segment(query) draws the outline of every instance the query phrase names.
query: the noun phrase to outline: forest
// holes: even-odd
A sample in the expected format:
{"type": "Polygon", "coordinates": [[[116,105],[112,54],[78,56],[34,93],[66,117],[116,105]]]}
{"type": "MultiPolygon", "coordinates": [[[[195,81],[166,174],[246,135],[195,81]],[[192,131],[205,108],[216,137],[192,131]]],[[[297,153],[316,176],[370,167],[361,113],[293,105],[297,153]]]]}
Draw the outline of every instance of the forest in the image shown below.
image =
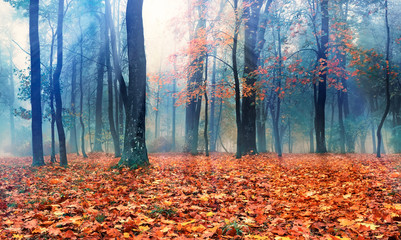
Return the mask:
{"type": "Polygon", "coordinates": [[[0,235],[0,239],[401,239],[401,45],[401,2],[396,0],[70,0],[0,0],[0,122],[0,235]]]}

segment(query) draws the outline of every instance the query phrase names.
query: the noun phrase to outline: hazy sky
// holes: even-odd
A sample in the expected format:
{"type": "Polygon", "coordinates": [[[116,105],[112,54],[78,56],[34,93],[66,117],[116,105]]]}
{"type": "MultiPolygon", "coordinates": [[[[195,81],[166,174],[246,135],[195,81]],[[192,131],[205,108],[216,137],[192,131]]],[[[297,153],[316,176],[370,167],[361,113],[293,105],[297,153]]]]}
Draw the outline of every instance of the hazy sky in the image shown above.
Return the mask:
{"type": "MultiPolygon", "coordinates": [[[[153,72],[158,71],[160,65],[166,66],[168,56],[175,51],[173,34],[171,34],[173,24],[171,20],[178,15],[182,14],[183,9],[185,9],[185,0],[144,0],[144,6],[143,13],[144,19],[145,41],[148,65],[148,71],[153,72]]],[[[20,68],[25,68],[27,63],[26,60],[27,54],[22,51],[17,45],[10,41],[13,40],[17,42],[23,49],[29,51],[28,26],[28,18],[17,18],[13,19],[13,14],[16,10],[14,9],[7,3],[2,0],[0,0],[0,14],[1,18],[0,25],[0,36],[1,44],[11,44],[14,48],[13,54],[14,56],[14,63],[20,68]]],[[[121,5],[121,9],[125,10],[125,6],[121,5]]]]}

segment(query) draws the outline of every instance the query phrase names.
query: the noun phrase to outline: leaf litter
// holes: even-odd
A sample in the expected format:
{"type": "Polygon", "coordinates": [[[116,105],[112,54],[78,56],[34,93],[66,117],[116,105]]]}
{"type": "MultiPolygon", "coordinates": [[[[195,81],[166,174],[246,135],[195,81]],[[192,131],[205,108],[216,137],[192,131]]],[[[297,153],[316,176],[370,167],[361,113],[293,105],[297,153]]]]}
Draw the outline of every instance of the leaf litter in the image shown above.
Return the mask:
{"type": "Polygon", "coordinates": [[[30,167],[31,158],[0,158],[0,239],[396,239],[400,238],[401,220],[401,155],[388,155],[380,159],[368,154],[289,154],[280,159],[273,154],[260,154],[239,159],[227,154],[213,154],[209,157],[180,154],[150,154],[151,166],[145,169],[112,168],[119,161],[110,155],[94,153],[87,159],[69,154],[70,165],[66,169],[53,164],[38,168],[30,167]]]}

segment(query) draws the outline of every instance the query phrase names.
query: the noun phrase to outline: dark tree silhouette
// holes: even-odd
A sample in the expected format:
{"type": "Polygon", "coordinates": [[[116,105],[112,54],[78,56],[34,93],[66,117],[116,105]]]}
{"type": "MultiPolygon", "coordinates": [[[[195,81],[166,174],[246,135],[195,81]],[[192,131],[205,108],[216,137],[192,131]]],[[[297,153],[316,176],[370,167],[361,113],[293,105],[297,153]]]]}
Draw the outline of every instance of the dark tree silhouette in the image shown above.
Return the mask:
{"type": "Polygon", "coordinates": [[[44,165],[43,150],[42,125],[41,95],[41,79],[40,56],[40,50],[38,26],[39,0],[31,0],[29,8],[29,31],[30,45],[31,67],[31,98],[32,120],[32,143],[33,159],[32,166],[40,166],[44,165]]]}
{"type": "Polygon", "coordinates": [[[60,77],[62,68],[63,60],[63,29],[64,7],[64,0],[59,0],[58,13],[57,39],[57,64],[53,79],[53,89],[55,98],[56,106],[56,122],[58,133],[59,142],[60,162],[60,166],[68,166],[66,150],[65,133],[62,120],[62,103],[60,85],[60,77]]]}
{"type": "Polygon", "coordinates": [[[143,0],[128,0],[126,12],[127,39],[129,70],[129,78],[128,89],[123,89],[127,86],[120,80],[121,93],[127,95],[123,96],[126,115],[126,123],[123,154],[119,162],[119,165],[129,166],[133,168],[149,165],[146,145],[145,140],[145,126],[146,104],[146,59],[144,41],[144,36],[142,12],[143,0]]]}

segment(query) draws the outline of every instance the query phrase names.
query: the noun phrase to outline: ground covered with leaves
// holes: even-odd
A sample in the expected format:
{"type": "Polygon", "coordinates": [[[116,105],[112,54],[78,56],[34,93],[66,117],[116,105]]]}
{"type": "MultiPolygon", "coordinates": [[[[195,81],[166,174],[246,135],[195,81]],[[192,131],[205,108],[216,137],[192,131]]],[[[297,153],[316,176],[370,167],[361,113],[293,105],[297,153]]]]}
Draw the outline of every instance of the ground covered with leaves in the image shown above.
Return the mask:
{"type": "Polygon", "coordinates": [[[272,154],[249,156],[239,160],[228,154],[215,154],[210,157],[173,154],[161,155],[150,155],[151,168],[135,170],[112,168],[119,160],[105,154],[91,154],[87,160],[70,154],[68,168],[51,165],[38,168],[30,168],[31,158],[0,158],[0,239],[193,239],[369,239],[399,239],[401,224],[401,155],[389,155],[379,160],[372,155],[339,155],[291,154],[279,159],[272,154]]]}

